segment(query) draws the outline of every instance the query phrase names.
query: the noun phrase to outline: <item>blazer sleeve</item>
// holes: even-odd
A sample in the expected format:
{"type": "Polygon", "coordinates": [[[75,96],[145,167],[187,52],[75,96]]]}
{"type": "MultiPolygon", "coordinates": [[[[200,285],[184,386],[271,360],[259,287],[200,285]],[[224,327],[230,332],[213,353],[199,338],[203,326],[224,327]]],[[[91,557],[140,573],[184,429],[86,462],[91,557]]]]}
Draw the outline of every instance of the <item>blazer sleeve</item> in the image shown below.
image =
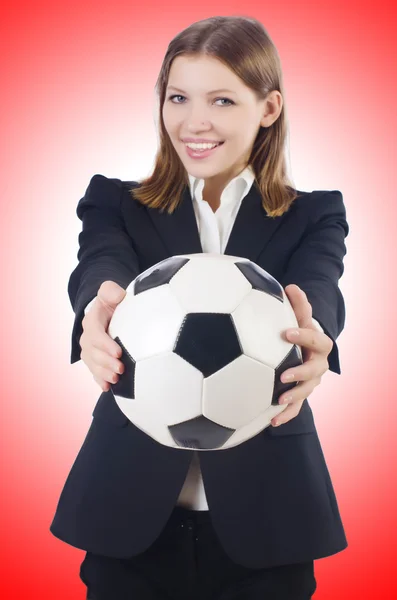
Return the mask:
{"type": "Polygon", "coordinates": [[[344,271],[343,259],[346,253],[345,239],[350,231],[346,218],[346,211],[341,191],[336,190],[325,192],[319,197],[313,194],[315,203],[308,206],[310,223],[300,243],[289,260],[284,276],[280,282],[285,287],[290,284],[296,284],[305,292],[312,307],[312,316],[320,325],[323,329],[325,334],[333,341],[333,348],[328,356],[329,370],[341,375],[338,346],[335,341],[345,326],[345,304],[338,283],[344,271]]]}
{"type": "Polygon", "coordinates": [[[68,292],[71,304],[75,314],[71,343],[71,365],[80,359],[81,349],[79,342],[82,332],[82,322],[85,307],[94,299],[102,282],[112,280],[125,289],[129,284],[139,273],[138,259],[131,238],[126,230],[121,211],[122,183],[119,179],[110,179],[97,173],[91,179],[84,195],[78,202],[76,213],[78,217],[82,222],[82,230],[79,236],[78,264],[71,274],[68,283],[68,292]]]}

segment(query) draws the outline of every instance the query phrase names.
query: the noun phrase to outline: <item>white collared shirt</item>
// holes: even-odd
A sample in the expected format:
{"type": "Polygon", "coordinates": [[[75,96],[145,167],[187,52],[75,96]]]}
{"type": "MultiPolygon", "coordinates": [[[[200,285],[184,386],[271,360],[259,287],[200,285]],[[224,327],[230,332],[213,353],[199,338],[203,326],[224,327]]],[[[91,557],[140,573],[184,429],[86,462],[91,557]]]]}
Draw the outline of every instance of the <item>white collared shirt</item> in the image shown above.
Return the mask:
{"type": "Polygon", "coordinates": [[[224,189],[221,195],[219,208],[214,213],[208,202],[203,199],[204,180],[195,177],[189,174],[190,191],[192,199],[203,252],[208,253],[224,253],[237,214],[244,197],[248,194],[255,179],[253,169],[248,165],[242,172],[231,180],[224,189]]]}
{"type": "MultiPolygon", "coordinates": [[[[246,166],[242,172],[231,180],[224,189],[221,195],[219,208],[214,213],[211,207],[203,198],[204,181],[189,174],[190,190],[203,252],[208,253],[224,253],[237,214],[244,197],[248,194],[255,179],[254,173],[251,166],[246,166]]],[[[192,460],[185,481],[178,498],[177,503],[191,510],[209,510],[199,462],[198,452],[194,450],[192,460]]],[[[96,298],[86,305],[85,313],[87,312],[96,298]]],[[[313,323],[322,331],[324,330],[314,318],[313,323]]]]}

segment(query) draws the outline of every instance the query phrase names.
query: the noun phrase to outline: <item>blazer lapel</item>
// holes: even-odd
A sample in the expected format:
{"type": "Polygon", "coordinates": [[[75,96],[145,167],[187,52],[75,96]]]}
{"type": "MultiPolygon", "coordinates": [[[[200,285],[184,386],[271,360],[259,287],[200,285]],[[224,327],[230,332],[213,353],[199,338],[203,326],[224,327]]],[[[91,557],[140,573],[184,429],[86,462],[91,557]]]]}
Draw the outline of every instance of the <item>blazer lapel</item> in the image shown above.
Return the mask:
{"type": "MultiPolygon", "coordinates": [[[[260,193],[254,181],[249,192],[242,202],[238,212],[224,254],[246,258],[254,262],[270,241],[275,232],[283,221],[283,217],[271,218],[267,216],[262,206],[260,193]]],[[[201,243],[189,187],[186,186],[183,193],[183,198],[178,208],[170,216],[165,210],[162,214],[158,209],[150,209],[148,212],[157,231],[168,253],[168,256],[199,253],[203,251],[201,243]]]]}
{"type": "Polygon", "coordinates": [[[203,251],[202,248],[190,191],[188,186],[186,186],[183,193],[183,197],[181,202],[173,214],[169,214],[165,211],[161,212],[157,209],[149,209],[148,213],[167,251],[169,256],[200,253],[203,251]]]}
{"type": "Polygon", "coordinates": [[[268,244],[276,231],[283,221],[283,217],[278,217],[274,218],[268,217],[262,205],[262,199],[255,181],[253,183],[249,192],[242,201],[238,212],[227,244],[225,250],[225,254],[239,257],[243,257],[255,262],[260,254],[268,244]]]}

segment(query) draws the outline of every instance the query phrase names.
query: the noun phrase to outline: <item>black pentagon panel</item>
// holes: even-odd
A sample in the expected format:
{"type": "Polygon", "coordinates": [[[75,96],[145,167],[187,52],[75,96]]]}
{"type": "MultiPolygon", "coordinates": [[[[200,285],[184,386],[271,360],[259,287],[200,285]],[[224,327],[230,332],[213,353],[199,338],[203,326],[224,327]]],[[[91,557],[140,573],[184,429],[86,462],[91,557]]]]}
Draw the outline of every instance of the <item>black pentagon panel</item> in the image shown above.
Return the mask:
{"type": "Polygon", "coordinates": [[[156,267],[148,273],[144,272],[136,278],[134,285],[134,295],[136,295],[150,289],[169,283],[172,278],[190,259],[182,257],[170,257],[158,263],[156,267]]]}
{"type": "Polygon", "coordinates": [[[174,425],[168,427],[169,430],[176,444],[183,448],[194,448],[203,450],[208,449],[208,450],[222,447],[236,430],[224,427],[212,421],[202,415],[193,419],[174,425]]]}
{"type": "Polygon", "coordinates": [[[275,370],[274,391],[273,389],[272,405],[278,405],[278,401],[281,394],[296,386],[300,382],[291,382],[285,383],[280,381],[280,377],[283,372],[289,369],[302,364],[302,361],[298,353],[298,349],[295,344],[290,351],[280,364],[275,370]]]}
{"type": "Polygon", "coordinates": [[[243,353],[231,314],[215,313],[188,313],[185,317],[179,332],[173,351],[203,373],[204,377],[208,377],[236,359],[243,353]]]}
{"type": "Polygon", "coordinates": [[[253,262],[236,262],[235,265],[247,279],[254,289],[264,292],[274,297],[283,303],[282,287],[279,282],[263,269],[253,262]]]}
{"type": "Polygon", "coordinates": [[[135,399],[135,371],[136,363],[124,346],[119,337],[116,336],[114,339],[120,346],[122,350],[122,354],[119,359],[124,365],[124,372],[118,376],[119,378],[115,384],[111,383],[110,388],[114,395],[115,395],[130,399],[135,399]]]}

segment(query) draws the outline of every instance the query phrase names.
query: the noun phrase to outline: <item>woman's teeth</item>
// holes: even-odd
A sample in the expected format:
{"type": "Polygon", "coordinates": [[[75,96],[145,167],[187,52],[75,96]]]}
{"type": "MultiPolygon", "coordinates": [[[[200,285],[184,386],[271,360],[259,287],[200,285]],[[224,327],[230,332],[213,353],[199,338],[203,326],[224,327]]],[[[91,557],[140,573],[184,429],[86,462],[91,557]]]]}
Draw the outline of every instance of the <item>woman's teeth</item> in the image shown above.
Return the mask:
{"type": "Polygon", "coordinates": [[[185,145],[194,150],[205,150],[214,148],[222,143],[223,142],[220,142],[215,144],[203,143],[185,143],[187,144],[185,145]]]}

